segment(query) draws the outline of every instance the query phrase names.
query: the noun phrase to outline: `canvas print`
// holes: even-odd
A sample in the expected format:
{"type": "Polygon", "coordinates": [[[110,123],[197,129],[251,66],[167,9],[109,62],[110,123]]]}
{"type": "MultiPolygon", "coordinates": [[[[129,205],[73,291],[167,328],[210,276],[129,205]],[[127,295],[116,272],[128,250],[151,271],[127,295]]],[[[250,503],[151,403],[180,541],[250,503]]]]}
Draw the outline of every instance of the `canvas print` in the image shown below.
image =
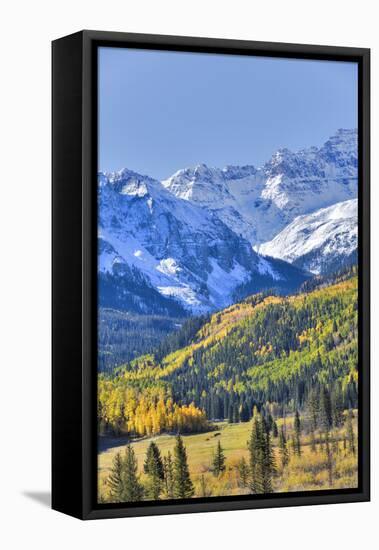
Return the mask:
{"type": "Polygon", "coordinates": [[[160,502],[175,499],[197,499],[349,489],[358,487],[358,283],[357,250],[358,228],[358,72],[357,63],[102,47],[98,50],[98,458],[98,503],[160,502]]]}

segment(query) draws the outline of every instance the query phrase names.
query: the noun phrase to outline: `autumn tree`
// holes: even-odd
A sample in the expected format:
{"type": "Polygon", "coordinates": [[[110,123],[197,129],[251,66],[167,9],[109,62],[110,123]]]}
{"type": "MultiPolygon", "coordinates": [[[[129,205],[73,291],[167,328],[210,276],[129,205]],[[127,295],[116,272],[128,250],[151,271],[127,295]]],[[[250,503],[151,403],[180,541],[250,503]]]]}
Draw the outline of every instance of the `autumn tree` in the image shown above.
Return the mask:
{"type": "Polygon", "coordinates": [[[208,486],[207,481],[204,475],[205,474],[202,474],[200,480],[200,496],[203,497],[208,497],[212,495],[212,491],[210,487],[208,486]]]}

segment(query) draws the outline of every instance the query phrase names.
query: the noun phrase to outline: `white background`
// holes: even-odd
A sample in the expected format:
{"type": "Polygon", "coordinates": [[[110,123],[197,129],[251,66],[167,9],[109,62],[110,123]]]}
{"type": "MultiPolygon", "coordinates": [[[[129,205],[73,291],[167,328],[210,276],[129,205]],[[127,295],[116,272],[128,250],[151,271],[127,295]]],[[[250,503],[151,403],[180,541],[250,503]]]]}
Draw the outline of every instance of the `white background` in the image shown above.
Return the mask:
{"type": "Polygon", "coordinates": [[[105,0],[14,1],[1,4],[0,119],[1,145],[0,222],[1,364],[0,395],[1,463],[0,474],[0,542],[5,549],[22,548],[84,548],[105,550],[109,548],[200,549],[274,548],[287,549],[343,548],[344,550],[375,547],[378,541],[378,459],[376,430],[379,400],[375,395],[378,313],[378,289],[375,276],[373,280],[373,502],[327,506],[84,522],[51,511],[47,505],[50,480],[50,98],[50,41],[83,28],[122,31],[367,47],[372,47],[372,123],[373,273],[378,273],[378,261],[375,247],[378,236],[378,195],[377,174],[378,124],[376,106],[378,92],[378,21],[374,0],[313,0],[216,0],[105,0]]]}

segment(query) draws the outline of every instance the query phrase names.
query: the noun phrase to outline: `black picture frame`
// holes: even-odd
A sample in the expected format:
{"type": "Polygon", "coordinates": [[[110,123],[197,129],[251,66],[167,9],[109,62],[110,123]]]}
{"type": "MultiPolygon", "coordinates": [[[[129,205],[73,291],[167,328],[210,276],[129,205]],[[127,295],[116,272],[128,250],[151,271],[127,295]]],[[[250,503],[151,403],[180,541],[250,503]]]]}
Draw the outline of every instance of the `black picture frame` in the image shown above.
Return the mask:
{"type": "Polygon", "coordinates": [[[370,49],[169,36],[93,31],[85,30],[52,42],[52,159],[53,262],[52,270],[52,508],[81,519],[89,519],[228,510],[368,501],[370,497],[370,182],[370,49]],[[96,364],[97,342],[97,278],[96,274],[97,246],[96,181],[97,167],[97,51],[98,46],[111,46],[147,49],[328,60],[353,61],[358,63],[359,81],[358,157],[359,161],[359,235],[358,239],[359,293],[359,483],[358,489],[328,490],[300,493],[244,496],[125,504],[100,504],[96,503],[97,455],[96,406],[97,371],[96,364]]]}

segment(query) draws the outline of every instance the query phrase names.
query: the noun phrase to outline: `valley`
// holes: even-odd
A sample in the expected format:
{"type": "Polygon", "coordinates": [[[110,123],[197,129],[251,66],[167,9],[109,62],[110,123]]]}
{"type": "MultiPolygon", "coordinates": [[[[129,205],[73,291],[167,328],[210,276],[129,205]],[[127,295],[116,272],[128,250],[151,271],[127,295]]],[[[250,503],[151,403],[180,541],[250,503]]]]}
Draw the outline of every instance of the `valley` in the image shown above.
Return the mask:
{"type": "MultiPolygon", "coordinates": [[[[307,491],[357,486],[357,420],[356,415],[353,421],[353,436],[349,441],[347,425],[335,429],[331,435],[328,443],[330,447],[329,452],[322,434],[316,438],[313,450],[310,435],[305,432],[301,437],[300,455],[292,448],[293,416],[275,419],[279,430],[284,427],[288,444],[288,463],[283,467],[279,436],[273,438],[273,451],[275,462],[275,473],[273,477],[273,492],[307,491]]],[[[235,424],[222,422],[212,425],[212,432],[182,436],[187,452],[189,469],[194,488],[194,498],[251,494],[249,469],[250,455],[247,442],[251,436],[252,421],[235,424]],[[225,470],[218,475],[213,472],[213,462],[219,441],[225,456],[225,470]]],[[[139,479],[145,490],[144,499],[149,500],[149,477],[144,471],[143,467],[149,445],[153,440],[157,445],[162,457],[167,457],[169,452],[174,457],[175,435],[162,435],[154,438],[144,438],[132,443],[137,462],[139,479]]],[[[100,499],[104,502],[112,500],[107,480],[111,474],[116,454],[124,455],[126,447],[123,442],[118,445],[104,450],[99,454],[98,482],[100,499]]],[[[158,498],[168,499],[162,482],[162,490],[158,498]]]]}
{"type": "MultiPolygon", "coordinates": [[[[252,471],[253,451],[249,442],[256,427],[271,457],[272,466],[266,474],[270,482],[264,492],[315,490],[334,487],[352,487],[356,486],[358,377],[357,366],[357,275],[354,266],[324,282],[320,280],[309,290],[285,297],[268,293],[253,295],[215,314],[199,319],[190,319],[153,353],[141,356],[118,368],[111,375],[99,374],[99,438],[114,436],[114,447],[99,452],[99,488],[103,500],[112,499],[109,490],[109,480],[115,465],[115,455],[126,448],[133,449],[137,480],[141,485],[141,498],[149,499],[151,475],[143,470],[144,456],[152,442],[157,445],[161,457],[174,456],[177,434],[181,434],[187,451],[189,477],[193,486],[193,496],[255,493],[261,490],[256,488],[252,471]],[[216,476],[212,471],[215,449],[220,441],[224,467],[216,476]],[[245,473],[241,482],[241,467],[245,473]]],[[[168,498],[162,485],[158,498],[168,498]]]]}
{"type": "Polygon", "coordinates": [[[260,169],[250,165],[212,168],[202,164],[180,170],[163,181],[127,169],[98,175],[98,371],[99,501],[117,502],[317,490],[356,487],[358,462],[358,354],[357,181],[357,131],[340,129],[322,145],[294,152],[281,148],[260,169]]]}

